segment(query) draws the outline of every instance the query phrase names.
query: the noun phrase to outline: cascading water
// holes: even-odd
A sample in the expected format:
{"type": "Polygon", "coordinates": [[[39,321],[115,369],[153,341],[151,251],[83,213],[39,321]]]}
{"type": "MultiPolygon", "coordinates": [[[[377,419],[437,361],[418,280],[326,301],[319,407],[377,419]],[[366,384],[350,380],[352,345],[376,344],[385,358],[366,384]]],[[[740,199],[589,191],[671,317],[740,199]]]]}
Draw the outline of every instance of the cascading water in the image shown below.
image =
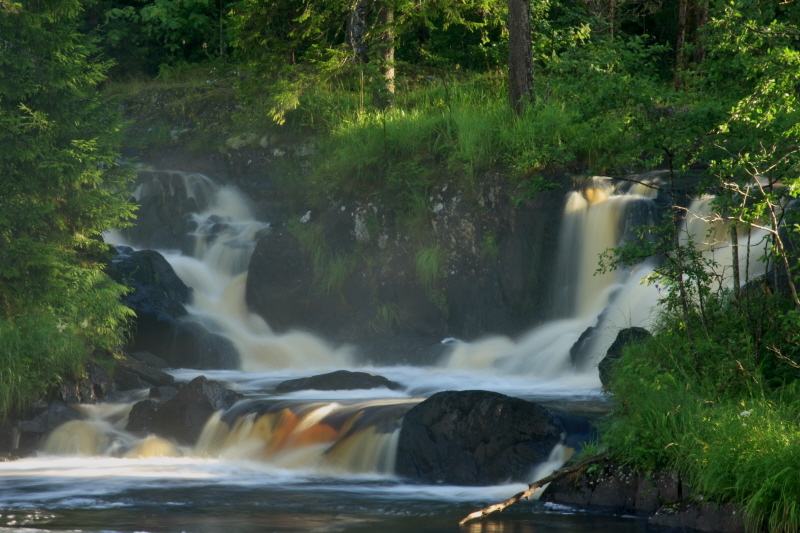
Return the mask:
{"type": "MultiPolygon", "coordinates": [[[[155,194],[177,196],[190,215],[185,218],[185,233],[177,240],[166,239],[163,253],[181,279],[194,290],[188,318],[231,340],[240,355],[241,371],[203,371],[249,398],[212,417],[194,448],[181,447],[156,437],[137,438],[124,430],[130,406],[83,407],[84,420],[67,423],[52,434],[42,450],[44,456],[0,466],[0,478],[16,488],[3,492],[0,525],[43,525],[54,519],[39,509],[59,509],[59,529],[180,531],[263,530],[264,524],[277,531],[442,531],[477,506],[508,497],[525,486],[471,487],[407,485],[392,476],[400,421],[407,410],[428,395],[441,390],[488,389],[536,401],[558,409],[585,412],[604,409],[595,365],[620,327],[648,324],[659,290],[639,283],[653,268],[646,264],[595,276],[599,253],[633,236],[636,226],[655,221],[654,189],[639,185],[623,190],[605,178],[596,178],[581,191],[569,192],[563,217],[552,320],[515,340],[498,336],[471,343],[457,342],[437,367],[404,367],[367,368],[403,385],[404,390],[308,391],[278,395],[272,391],[279,382],[329,369],[351,368],[356,364],[346,348],[336,348],[304,332],[276,335],[262,318],[248,311],[244,297],[247,265],[258,237],[269,231],[269,223],[257,221],[238,190],[219,186],[200,174],[166,171],[146,171],[136,199],[155,194]],[[569,353],[582,333],[593,327],[587,364],[576,366],[569,353]],[[196,519],[196,506],[213,508],[211,526],[196,519]],[[111,526],[94,518],[101,509],[115,509],[111,526]],[[25,518],[5,519],[10,510],[25,518]],[[147,513],[159,518],[149,522],[147,513]]],[[[534,517],[515,518],[514,509],[504,513],[504,521],[486,522],[498,531],[533,531],[533,525],[577,531],[632,531],[639,526],[630,520],[608,517],[574,518],[555,507],[535,506],[534,517]]],[[[558,444],[545,462],[529,474],[533,480],[559,467],[572,452],[568,446],[558,444]]],[[[687,218],[687,232],[705,235],[710,227],[687,218]]],[[[200,372],[180,369],[171,372],[180,380],[189,380],[200,372]]],[[[111,234],[107,241],[126,244],[125,235],[111,234]]],[[[754,276],[758,265],[747,266],[754,276]]],[[[689,209],[703,211],[698,202],[689,209]]]]}

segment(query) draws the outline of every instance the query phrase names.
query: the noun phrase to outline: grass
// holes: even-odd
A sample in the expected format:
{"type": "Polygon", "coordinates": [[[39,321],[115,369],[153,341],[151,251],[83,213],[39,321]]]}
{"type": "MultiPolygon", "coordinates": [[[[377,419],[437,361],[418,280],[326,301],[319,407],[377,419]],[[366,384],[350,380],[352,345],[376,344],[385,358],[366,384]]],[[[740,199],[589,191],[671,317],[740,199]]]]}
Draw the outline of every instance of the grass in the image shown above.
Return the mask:
{"type": "Polygon", "coordinates": [[[56,384],[62,375],[78,375],[90,355],[84,340],[76,331],[77,326],[61,320],[48,310],[16,317],[0,319],[0,409],[0,417],[23,411],[34,400],[44,397],[50,388],[56,384]]]}
{"type": "MultiPolygon", "coordinates": [[[[796,359],[796,347],[785,341],[788,331],[775,325],[754,336],[750,332],[747,304],[737,304],[726,295],[709,301],[706,311],[709,327],[696,329],[699,333],[694,346],[688,343],[678,319],[665,319],[659,326],[654,338],[643,344],[628,348],[617,365],[610,387],[615,411],[601,426],[602,442],[617,458],[647,470],[665,467],[676,468],[696,493],[710,501],[740,504],[745,510],[748,530],[755,531],[765,528],[772,532],[791,532],[800,528],[800,371],[765,347],[770,346],[787,357],[796,359]]],[[[780,303],[765,301],[769,308],[762,320],[781,315],[780,303]]]]}

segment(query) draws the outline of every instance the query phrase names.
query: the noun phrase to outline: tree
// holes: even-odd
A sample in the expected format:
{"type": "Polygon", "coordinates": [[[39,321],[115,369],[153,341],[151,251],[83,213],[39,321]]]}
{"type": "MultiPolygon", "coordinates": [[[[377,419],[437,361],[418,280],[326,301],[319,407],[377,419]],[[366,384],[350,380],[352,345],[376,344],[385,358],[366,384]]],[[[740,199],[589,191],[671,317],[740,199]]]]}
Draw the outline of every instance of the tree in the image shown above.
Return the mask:
{"type": "Polygon", "coordinates": [[[60,332],[66,330],[83,339],[87,347],[114,347],[121,341],[128,311],[117,298],[125,289],[103,274],[101,263],[107,250],[100,235],[104,230],[123,225],[132,217],[133,208],[127,201],[132,173],[116,162],[120,140],[120,117],[109,104],[101,101],[96,89],[109,65],[97,58],[96,49],[88,37],[76,31],[82,4],[77,0],[53,0],[48,2],[0,3],[0,34],[3,53],[0,57],[0,245],[0,313],[9,321],[27,313],[45,313],[60,324],[60,332]]]}
{"type": "Polygon", "coordinates": [[[519,115],[527,104],[533,99],[533,89],[534,74],[532,57],[530,0],[509,0],[508,9],[509,57],[508,63],[509,81],[509,96],[510,104],[514,112],[519,115]]]}

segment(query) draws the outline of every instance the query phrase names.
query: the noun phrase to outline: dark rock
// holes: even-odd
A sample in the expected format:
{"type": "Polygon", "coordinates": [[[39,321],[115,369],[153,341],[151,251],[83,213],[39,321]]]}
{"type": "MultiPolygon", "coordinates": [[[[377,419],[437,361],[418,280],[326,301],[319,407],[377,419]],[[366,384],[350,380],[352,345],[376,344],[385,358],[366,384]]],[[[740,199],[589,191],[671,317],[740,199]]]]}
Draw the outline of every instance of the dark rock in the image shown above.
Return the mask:
{"type": "Polygon", "coordinates": [[[7,441],[3,447],[2,451],[8,450],[23,456],[32,453],[43,442],[47,435],[59,426],[69,421],[82,419],[81,414],[61,400],[55,400],[30,419],[8,424],[5,432],[7,441]]]}
{"type": "Polygon", "coordinates": [[[179,389],[175,387],[171,386],[161,386],[157,387],[150,388],[149,397],[151,398],[163,402],[168,400],[175,396],[178,393],[179,389]]]}
{"type": "Polygon", "coordinates": [[[210,381],[204,376],[199,376],[179,390],[172,398],[161,404],[156,400],[150,399],[137,403],[129,416],[128,429],[132,431],[154,433],[162,437],[172,439],[182,445],[193,445],[201,433],[205,424],[214,412],[228,408],[242,396],[227,389],[215,381],[210,381]]]}
{"type": "Polygon", "coordinates": [[[363,372],[355,372],[343,370],[333,372],[315,376],[284,381],[276,387],[276,392],[283,393],[305,390],[346,390],[369,389],[384,387],[391,390],[400,390],[403,386],[384,377],[363,372]]]}
{"type": "Polygon", "coordinates": [[[68,404],[85,403],[94,403],[104,400],[115,388],[115,384],[109,373],[104,367],[94,363],[90,363],[85,367],[84,376],[80,379],[76,379],[71,376],[64,376],[59,384],[59,389],[58,394],[61,400],[68,404]]]}
{"type": "Polygon", "coordinates": [[[404,419],[399,439],[396,471],[399,475],[426,482],[439,482],[464,485],[484,485],[526,480],[533,466],[546,460],[553,447],[561,441],[563,430],[561,422],[545,408],[531,402],[486,391],[448,391],[437,393],[408,411],[404,419]]]}
{"type": "Polygon", "coordinates": [[[744,512],[739,508],[731,505],[719,506],[713,503],[703,503],[699,504],[694,502],[689,504],[662,507],[650,520],[648,524],[673,529],[687,529],[712,533],[746,533],[744,512]]]}
{"type": "Polygon", "coordinates": [[[159,404],[158,400],[148,399],[136,403],[132,407],[128,417],[128,421],[125,429],[130,432],[143,435],[155,432],[155,419],[159,404]]]}
{"type": "Polygon", "coordinates": [[[171,356],[170,361],[175,367],[180,367],[200,369],[238,369],[240,362],[239,354],[232,342],[226,337],[210,332],[197,322],[189,321],[182,321],[176,324],[171,356]]]}
{"type": "Polygon", "coordinates": [[[148,387],[140,378],[138,375],[121,367],[116,367],[114,373],[115,380],[118,390],[122,391],[143,389],[148,387]]]}
{"type": "Polygon", "coordinates": [[[598,368],[601,382],[604,388],[608,386],[615,362],[620,359],[624,348],[633,344],[638,344],[643,342],[652,336],[648,331],[640,327],[633,327],[620,330],[615,340],[609,348],[606,355],[599,364],[598,368]]]}
{"type": "Polygon", "coordinates": [[[591,361],[591,355],[588,351],[590,348],[591,337],[595,334],[596,327],[588,327],[581,335],[569,351],[570,359],[573,369],[580,372],[588,369],[591,361]]]}
{"type": "Polygon", "coordinates": [[[541,495],[540,501],[571,505],[618,514],[652,515],[664,505],[681,501],[690,496],[690,492],[675,472],[666,470],[657,471],[647,476],[626,466],[606,461],[592,465],[581,471],[572,473],[550,484],[541,495]]]}
{"type": "Polygon", "coordinates": [[[133,374],[151,385],[158,386],[171,385],[174,381],[174,377],[171,375],[151,367],[132,357],[124,357],[117,360],[115,372],[121,371],[126,373],[133,374]]]}
{"type": "Polygon", "coordinates": [[[251,257],[246,286],[246,300],[249,308],[264,318],[274,330],[281,332],[293,328],[308,327],[307,318],[311,310],[310,301],[311,288],[313,283],[313,273],[311,266],[307,263],[297,240],[285,230],[278,230],[259,240],[251,257]]]}
{"type": "Polygon", "coordinates": [[[400,364],[418,366],[434,366],[442,360],[451,347],[450,345],[441,343],[437,337],[428,336],[409,333],[395,333],[390,335],[375,336],[362,341],[357,348],[357,353],[359,360],[367,364],[378,365],[395,365],[400,364]]]}
{"type": "Polygon", "coordinates": [[[163,359],[149,352],[136,352],[128,354],[133,358],[147,366],[157,369],[161,370],[171,368],[167,362],[163,359]]]}
{"type": "Polygon", "coordinates": [[[152,250],[143,250],[120,256],[107,266],[107,272],[116,282],[132,287],[133,291],[122,298],[123,303],[136,312],[135,332],[130,351],[149,351],[169,360],[169,352],[174,336],[174,329],[178,320],[187,314],[184,304],[188,303],[191,291],[178,277],[172,268],[162,255],[152,250]]]}
{"type": "MultiPolygon", "coordinates": [[[[159,366],[205,369],[238,369],[239,361],[238,353],[230,340],[208,330],[199,323],[184,320],[187,314],[184,304],[188,303],[192,291],[180,279],[166,260],[157,252],[149,250],[120,254],[108,267],[109,275],[118,282],[133,287],[134,291],[123,298],[123,302],[136,313],[135,334],[128,351],[135,353],[150,352],[163,359],[166,363],[157,362],[159,366]]],[[[144,365],[153,360],[152,356],[140,355],[145,360],[144,365]]],[[[144,376],[140,375],[142,379],[158,386],[144,376]]]]}

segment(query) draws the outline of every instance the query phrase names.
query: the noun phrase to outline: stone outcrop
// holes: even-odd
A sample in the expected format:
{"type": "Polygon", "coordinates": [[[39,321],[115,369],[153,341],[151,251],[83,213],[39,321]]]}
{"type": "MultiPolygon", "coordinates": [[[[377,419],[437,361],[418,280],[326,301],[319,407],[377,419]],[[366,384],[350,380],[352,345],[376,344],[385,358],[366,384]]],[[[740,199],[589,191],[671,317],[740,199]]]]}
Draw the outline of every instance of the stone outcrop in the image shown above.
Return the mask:
{"type": "Polygon", "coordinates": [[[233,369],[239,366],[238,353],[229,339],[209,331],[200,324],[188,320],[185,305],[190,301],[191,289],[184,284],[161,254],[152,250],[133,251],[129,248],[120,247],[118,254],[108,266],[107,271],[114,280],[133,289],[131,293],[124,296],[122,301],[136,313],[133,338],[128,349],[132,352],[150,352],[166,360],[170,366],[203,369],[233,369]]]}
{"type": "Polygon", "coordinates": [[[242,396],[227,389],[217,382],[208,380],[205,376],[199,376],[180,388],[176,394],[164,402],[151,398],[137,403],[132,408],[126,429],[132,432],[142,434],[152,433],[164,438],[171,439],[182,445],[193,445],[200,435],[205,424],[214,412],[229,408],[242,396]]]}
{"type": "Polygon", "coordinates": [[[560,420],[546,409],[534,403],[492,392],[482,391],[447,391],[437,393],[408,411],[404,418],[398,444],[396,471],[398,475],[429,483],[439,482],[463,485],[486,485],[526,479],[534,465],[546,460],[553,447],[561,441],[564,430],[560,420]]]}
{"type": "Polygon", "coordinates": [[[675,529],[683,528],[712,533],[744,533],[744,518],[741,510],[733,506],[720,506],[703,500],[702,496],[694,494],[689,486],[685,484],[675,472],[663,470],[647,475],[633,470],[628,466],[606,461],[573,473],[551,483],[540,496],[540,501],[555,503],[616,514],[648,515],[650,524],[675,529]]]}
{"type": "Polygon", "coordinates": [[[370,374],[365,372],[357,372],[341,370],[330,373],[303,378],[288,380],[281,383],[274,390],[279,393],[285,393],[306,390],[323,390],[327,391],[342,390],[374,389],[384,387],[391,390],[400,390],[403,386],[382,376],[370,374]]]}
{"type": "Polygon", "coordinates": [[[626,346],[643,342],[652,336],[648,331],[640,327],[632,327],[623,329],[619,331],[615,340],[609,348],[606,355],[598,365],[600,380],[604,388],[608,386],[615,362],[621,358],[623,350],[626,346]]]}

